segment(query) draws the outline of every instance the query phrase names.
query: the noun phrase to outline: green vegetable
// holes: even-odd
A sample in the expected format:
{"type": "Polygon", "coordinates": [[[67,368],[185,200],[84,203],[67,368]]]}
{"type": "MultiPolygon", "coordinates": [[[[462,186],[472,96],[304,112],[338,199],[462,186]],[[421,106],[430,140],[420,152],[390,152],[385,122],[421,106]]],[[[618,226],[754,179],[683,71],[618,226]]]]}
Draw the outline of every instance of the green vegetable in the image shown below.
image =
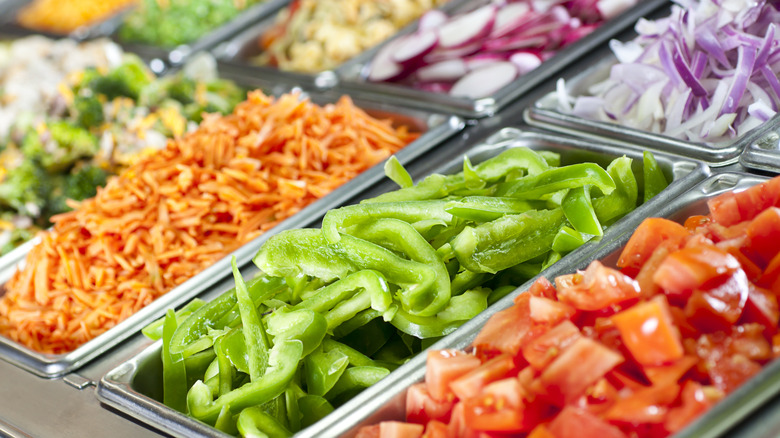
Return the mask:
{"type": "Polygon", "coordinates": [[[84,157],[93,157],[99,148],[97,138],[84,128],[66,121],[53,121],[47,124],[44,133],[39,133],[34,130],[29,131],[23,140],[21,150],[26,157],[39,163],[47,172],[61,172],[71,167],[75,162],[84,157]]]}
{"type": "Polygon", "coordinates": [[[145,64],[138,58],[134,56],[127,58],[124,62],[104,75],[93,76],[87,79],[86,86],[93,91],[94,95],[101,94],[106,96],[109,100],[119,97],[126,97],[137,100],[141,94],[142,90],[154,80],[154,76],[145,64]]]}

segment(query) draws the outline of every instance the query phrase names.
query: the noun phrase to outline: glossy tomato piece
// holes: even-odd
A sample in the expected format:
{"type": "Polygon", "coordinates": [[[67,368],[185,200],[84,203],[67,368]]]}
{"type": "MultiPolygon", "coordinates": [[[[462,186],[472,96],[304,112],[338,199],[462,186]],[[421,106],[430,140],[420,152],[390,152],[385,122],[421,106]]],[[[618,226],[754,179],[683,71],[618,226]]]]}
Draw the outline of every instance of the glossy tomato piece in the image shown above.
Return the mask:
{"type": "Polygon", "coordinates": [[[639,389],[617,400],[602,417],[613,422],[634,425],[664,423],[669,406],[679,397],[681,387],[675,382],[668,382],[639,389]]]}
{"type": "Polygon", "coordinates": [[[675,243],[661,242],[655,249],[651,256],[645,262],[634,277],[640,289],[640,293],[641,297],[648,299],[662,292],[661,289],[652,278],[659,267],[669,254],[679,249],[675,243]]]}
{"type": "Polygon", "coordinates": [[[622,252],[617,263],[617,267],[626,268],[640,269],[651,256],[657,247],[663,242],[674,247],[680,248],[685,240],[690,236],[690,232],[683,226],[675,222],[661,218],[647,218],[639,225],[630,238],[622,252]]]}
{"type": "Polygon", "coordinates": [[[540,371],[551,362],[573,343],[582,336],[581,332],[571,321],[565,320],[548,331],[530,342],[523,347],[522,352],[525,359],[531,366],[540,371]]]}
{"type": "Polygon", "coordinates": [[[575,341],[547,366],[541,374],[540,379],[545,386],[546,397],[559,406],[563,406],[564,402],[573,400],[582,395],[589,386],[595,383],[616,366],[625,361],[622,355],[587,337],[581,337],[575,341]]]}
{"type": "Polygon", "coordinates": [[[738,321],[744,310],[748,299],[750,286],[744,271],[738,269],[720,284],[714,287],[704,290],[697,290],[693,292],[685,307],[685,315],[693,326],[704,332],[712,332],[720,330],[727,330],[738,321]]]}
{"type": "Polygon", "coordinates": [[[711,218],[709,216],[701,215],[694,215],[687,218],[683,224],[686,229],[691,233],[695,232],[701,228],[705,227],[711,222],[711,218]]]}
{"type": "Polygon", "coordinates": [[[508,433],[516,433],[529,431],[549,415],[544,404],[538,403],[526,403],[520,394],[524,392],[517,378],[508,378],[488,384],[478,396],[464,400],[464,413],[466,425],[470,428],[481,431],[508,433]]]}
{"type": "Polygon", "coordinates": [[[454,400],[438,401],[431,396],[427,389],[427,385],[423,383],[416,383],[409,387],[406,394],[406,421],[424,425],[432,420],[437,420],[445,422],[449,421],[450,414],[454,404],[454,400]]]}
{"type": "Polygon", "coordinates": [[[452,399],[452,393],[449,386],[452,381],[481,366],[481,361],[476,357],[458,350],[450,349],[445,350],[437,350],[429,351],[427,355],[427,364],[425,378],[425,382],[427,386],[427,391],[435,401],[448,401],[452,399]]]}
{"type": "Polygon", "coordinates": [[[780,199],[780,179],[776,177],[769,181],[759,184],[741,192],[728,192],[711,199],[707,203],[712,217],[715,222],[725,226],[730,226],[740,222],[752,219],[761,212],[771,206],[777,206],[780,199]]]}
{"type": "Polygon", "coordinates": [[[758,281],[758,285],[770,289],[774,295],[780,297],[780,253],[771,260],[758,281]]]}
{"type": "Polygon", "coordinates": [[[361,427],[355,437],[356,438],[380,438],[380,424],[375,424],[377,425],[365,426],[361,427]]]}
{"type": "Polygon", "coordinates": [[[448,427],[446,423],[436,420],[432,420],[426,424],[425,429],[423,434],[423,438],[447,438],[447,431],[448,427]]]}
{"type": "Polygon", "coordinates": [[[638,363],[644,366],[656,366],[673,362],[681,358],[684,353],[678,329],[674,325],[668,303],[665,297],[661,295],[650,300],[631,307],[615,315],[610,318],[619,330],[624,344],[638,363]]]}
{"type": "Polygon", "coordinates": [[[751,341],[750,333],[741,333],[737,331],[740,341],[735,343],[735,336],[721,332],[702,335],[696,342],[696,353],[701,359],[700,366],[710,379],[712,385],[724,392],[729,393],[760,371],[761,365],[749,357],[756,355],[763,357],[771,355],[771,348],[765,338],[762,343],[760,338],[756,337],[752,338],[753,346],[739,345],[751,341]]]}
{"type": "Polygon", "coordinates": [[[424,429],[423,425],[394,421],[384,421],[379,423],[379,438],[418,438],[422,437],[424,429]]]}
{"type": "Polygon", "coordinates": [[[536,327],[530,316],[530,301],[531,295],[526,293],[518,296],[514,305],[493,315],[488,321],[474,340],[473,344],[477,349],[487,352],[498,352],[516,355],[519,351],[522,345],[542,332],[542,328],[536,327]]]}
{"type": "Polygon", "coordinates": [[[558,438],[549,430],[548,425],[543,423],[535,427],[529,434],[526,438],[558,438]]]}
{"type": "Polygon", "coordinates": [[[572,306],[577,309],[587,311],[595,311],[605,309],[612,305],[639,298],[640,294],[638,286],[633,279],[612,268],[608,268],[598,261],[593,261],[582,274],[581,281],[570,284],[559,284],[557,280],[559,300],[572,306]]]}
{"type": "MultiPolygon", "coordinates": [[[[555,299],[556,295],[556,291],[554,286],[547,278],[543,277],[539,277],[530,287],[528,293],[536,297],[542,297],[551,299],[555,299]]],[[[517,303],[517,297],[516,300],[517,303]]]]}
{"type": "Polygon", "coordinates": [[[681,378],[699,362],[698,357],[686,355],[672,363],[659,366],[649,366],[643,368],[643,372],[650,382],[655,385],[660,385],[669,382],[679,382],[681,378]]]}
{"type": "Polygon", "coordinates": [[[771,336],[777,333],[780,320],[780,310],[776,296],[766,289],[750,284],[749,289],[748,298],[740,322],[747,323],[756,323],[762,325],[764,334],[771,336]]]}
{"type": "Polygon", "coordinates": [[[576,309],[569,305],[549,298],[543,297],[531,296],[529,301],[530,317],[533,322],[540,324],[554,325],[564,320],[571,319],[576,313],[576,309]]]}
{"type": "Polygon", "coordinates": [[[759,255],[763,261],[763,266],[766,266],[780,251],[780,208],[774,207],[770,207],[760,213],[752,220],[747,228],[746,233],[750,240],[750,246],[751,250],[759,255]]]}
{"type": "Polygon", "coordinates": [[[448,425],[447,436],[450,438],[479,438],[479,431],[476,431],[468,427],[465,421],[465,414],[463,402],[458,402],[453,409],[451,419],[448,425]]]}
{"type": "Polygon", "coordinates": [[[712,245],[700,245],[693,247],[687,247],[669,254],[660,265],[653,276],[653,281],[665,290],[667,294],[685,296],[689,296],[694,289],[706,289],[708,285],[714,282],[719,282],[740,268],[738,260],[728,253],[712,245]]]}
{"type": "Polygon", "coordinates": [[[556,438],[569,438],[573,437],[582,438],[626,438],[626,435],[618,428],[610,424],[606,421],[582,409],[571,406],[566,406],[553,420],[549,425],[549,430],[556,438]]]}
{"type": "Polygon", "coordinates": [[[682,391],[680,405],[671,409],[668,414],[665,423],[666,430],[670,433],[674,433],[682,429],[718,401],[724,397],[723,392],[711,387],[703,387],[700,383],[690,380],[685,383],[682,391]]]}
{"type": "Polygon", "coordinates": [[[513,356],[506,354],[502,354],[486,362],[477,368],[451,382],[449,387],[460,400],[464,400],[479,395],[484,387],[491,383],[505,378],[518,372],[513,356]]]}

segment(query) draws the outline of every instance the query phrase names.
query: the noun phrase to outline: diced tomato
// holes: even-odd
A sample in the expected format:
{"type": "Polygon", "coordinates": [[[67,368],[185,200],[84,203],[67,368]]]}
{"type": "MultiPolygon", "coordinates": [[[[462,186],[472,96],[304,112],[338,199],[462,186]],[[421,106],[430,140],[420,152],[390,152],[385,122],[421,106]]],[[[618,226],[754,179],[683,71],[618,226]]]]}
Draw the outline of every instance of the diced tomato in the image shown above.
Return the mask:
{"type": "Polygon", "coordinates": [[[464,407],[465,421],[469,428],[482,431],[503,432],[509,432],[516,433],[530,430],[546,416],[543,403],[526,403],[520,395],[524,391],[517,378],[507,378],[490,384],[485,387],[480,395],[464,400],[464,407]]]}
{"type": "Polygon", "coordinates": [[[776,177],[771,180],[757,185],[738,193],[730,192],[720,195],[708,201],[708,206],[713,220],[722,225],[726,226],[730,226],[740,222],[753,219],[760,212],[771,206],[777,206],[780,198],[780,180],[776,177]]]}
{"type": "Polygon", "coordinates": [[[621,430],[598,417],[584,410],[570,406],[566,406],[553,420],[549,425],[549,431],[555,436],[559,438],[569,438],[573,437],[582,438],[624,438],[626,437],[621,430]]]}
{"type": "Polygon", "coordinates": [[[427,363],[425,379],[427,386],[427,391],[435,401],[447,401],[452,399],[451,391],[448,385],[454,380],[481,366],[481,361],[476,357],[458,350],[451,349],[449,350],[437,350],[429,351],[427,357],[427,363]]]}
{"type": "Polygon", "coordinates": [[[529,301],[530,316],[533,321],[540,324],[554,325],[564,320],[572,318],[576,314],[576,310],[567,304],[543,297],[532,296],[529,301]]]}
{"type": "Polygon", "coordinates": [[[379,438],[417,438],[422,437],[424,429],[423,425],[407,423],[396,421],[384,421],[379,423],[379,438]]]}
{"type": "Polygon", "coordinates": [[[546,396],[553,402],[561,406],[563,402],[577,398],[585,392],[586,388],[596,382],[616,366],[625,360],[622,356],[598,342],[586,337],[581,337],[575,341],[551,362],[541,374],[540,379],[546,386],[547,392],[546,396]]]}
{"type": "Polygon", "coordinates": [[[548,279],[544,277],[539,277],[531,286],[528,292],[533,296],[538,297],[542,297],[551,299],[555,299],[556,295],[556,290],[552,283],[548,279]]]}
{"type": "Polygon", "coordinates": [[[664,242],[676,248],[680,248],[682,244],[690,235],[689,231],[681,225],[675,222],[661,218],[648,218],[641,223],[634,232],[623,250],[617,263],[617,267],[640,269],[651,256],[660,243],[664,242]]]}
{"type": "Polygon", "coordinates": [[[733,327],[730,335],[724,343],[728,348],[728,352],[735,355],[741,355],[755,361],[764,361],[772,358],[771,345],[763,333],[763,328],[760,324],[754,323],[749,323],[733,327]]]}
{"type": "Polygon", "coordinates": [[[517,297],[516,304],[493,315],[473,341],[473,345],[479,349],[486,351],[493,351],[517,355],[522,345],[542,332],[541,328],[536,328],[530,317],[530,294],[522,294],[517,297]]]}
{"type": "Polygon", "coordinates": [[[424,433],[423,434],[423,438],[447,438],[447,431],[448,427],[447,424],[436,420],[432,420],[426,424],[424,433]]]}
{"type": "Polygon", "coordinates": [[[540,424],[534,428],[529,434],[526,438],[557,438],[548,428],[547,424],[540,424]]]}
{"type": "Polygon", "coordinates": [[[522,349],[523,355],[527,362],[537,370],[541,370],[564,351],[565,349],[582,336],[578,328],[571,321],[565,320],[551,329],[547,332],[528,343],[522,349]]]}
{"type": "Polygon", "coordinates": [[[774,207],[770,207],[759,214],[751,221],[746,231],[747,236],[749,237],[751,250],[758,254],[764,262],[765,267],[780,251],[780,208],[774,207]]]}
{"type": "Polygon", "coordinates": [[[449,384],[450,388],[459,399],[462,400],[477,396],[485,386],[492,382],[503,379],[518,372],[513,357],[508,354],[502,354],[490,360],[479,367],[460,377],[449,384]]]}
{"type": "Polygon", "coordinates": [[[771,340],[772,342],[772,353],[774,358],[780,357],[780,334],[777,334],[773,335],[771,340]]]}
{"type": "Polygon", "coordinates": [[[721,332],[710,335],[702,335],[697,342],[697,353],[702,360],[702,365],[714,386],[726,393],[730,393],[745,381],[760,371],[761,365],[742,354],[735,354],[730,351],[732,340],[721,332]]]}
{"type": "Polygon", "coordinates": [[[377,425],[365,426],[361,427],[357,433],[355,438],[380,438],[380,424],[375,424],[377,425]]]}
{"type": "Polygon", "coordinates": [[[643,368],[644,373],[653,385],[657,385],[669,382],[678,382],[691,368],[697,364],[699,360],[697,357],[687,355],[672,363],[659,366],[651,366],[643,368]]]}
{"type": "Polygon", "coordinates": [[[720,243],[731,240],[740,239],[746,237],[746,231],[750,223],[748,220],[728,227],[717,223],[711,223],[706,227],[707,233],[698,233],[716,242],[720,243]]]}
{"type": "MultiPolygon", "coordinates": [[[[763,273],[762,269],[752,261],[749,257],[745,255],[741,246],[733,245],[735,246],[717,244],[718,247],[724,249],[738,260],[742,268],[745,272],[749,280],[755,282],[759,281],[763,273]]],[[[731,242],[736,242],[736,240],[732,240],[731,242]]],[[[743,241],[738,244],[742,245],[743,241]]]]}
{"type": "Polygon", "coordinates": [[[640,289],[640,295],[644,298],[650,298],[658,294],[661,290],[659,286],[654,282],[653,277],[658,268],[664,260],[670,253],[679,249],[674,243],[661,242],[655,249],[651,256],[645,262],[634,278],[640,289]]]}
{"type": "Polygon", "coordinates": [[[685,314],[691,324],[703,331],[708,332],[727,329],[737,322],[742,314],[749,296],[749,284],[745,272],[739,269],[719,285],[705,290],[695,290],[685,306],[685,314]]]}
{"type": "Polygon", "coordinates": [[[780,253],[769,262],[767,267],[762,274],[758,282],[759,285],[770,289],[775,296],[780,296],[780,280],[780,253]]]}
{"type": "Polygon", "coordinates": [[[699,215],[694,215],[687,218],[684,223],[684,227],[690,232],[694,232],[698,229],[705,226],[711,222],[711,218],[709,216],[699,215]]]}
{"type": "Polygon", "coordinates": [[[665,426],[669,433],[674,433],[680,430],[709,408],[711,406],[723,397],[723,393],[713,388],[704,388],[700,383],[693,381],[687,381],[683,387],[680,406],[674,408],[669,411],[665,422],[665,426]]]}
{"type": "MultiPolygon", "coordinates": [[[[406,421],[419,424],[425,424],[432,420],[449,421],[449,416],[454,405],[454,400],[436,401],[430,394],[427,389],[427,385],[423,383],[417,383],[410,386],[406,395],[406,421]]],[[[430,362],[428,366],[430,369],[430,362]]]]}
{"type": "Polygon", "coordinates": [[[653,280],[669,294],[687,296],[694,290],[708,287],[708,283],[721,281],[725,277],[732,274],[740,268],[738,260],[726,252],[714,246],[708,245],[700,245],[693,247],[687,247],[668,255],[660,265],[653,276],[653,280]]]}
{"type": "Polygon", "coordinates": [[[780,309],[778,305],[777,297],[767,290],[750,284],[748,296],[742,317],[741,322],[746,323],[752,322],[760,324],[763,328],[763,332],[769,336],[773,335],[777,332],[780,319],[780,309]]]}
{"type": "Polygon", "coordinates": [[[624,370],[617,368],[608,373],[605,378],[618,390],[627,389],[631,391],[635,391],[647,386],[641,377],[639,376],[628,373],[624,370]]]}
{"type": "Polygon", "coordinates": [[[479,432],[469,428],[465,421],[465,414],[463,402],[458,402],[453,409],[451,420],[448,425],[447,436],[449,438],[479,438],[479,432]]]}
{"type": "Polygon", "coordinates": [[[645,366],[655,366],[673,362],[682,357],[684,353],[679,332],[673,323],[668,304],[664,296],[658,296],[649,301],[638,304],[611,317],[611,319],[620,331],[623,342],[636,361],[645,366]]]}
{"type": "Polygon", "coordinates": [[[593,261],[584,272],[580,282],[569,285],[563,285],[556,282],[558,286],[558,299],[580,310],[593,311],[604,309],[614,304],[638,298],[640,293],[638,286],[634,280],[614,269],[606,267],[598,261],[593,261]]]}
{"type": "Polygon", "coordinates": [[[665,419],[668,406],[672,404],[677,398],[680,392],[680,386],[675,382],[666,382],[662,384],[639,389],[625,397],[619,399],[612,406],[603,416],[603,418],[615,422],[631,424],[662,423],[665,419]]]}

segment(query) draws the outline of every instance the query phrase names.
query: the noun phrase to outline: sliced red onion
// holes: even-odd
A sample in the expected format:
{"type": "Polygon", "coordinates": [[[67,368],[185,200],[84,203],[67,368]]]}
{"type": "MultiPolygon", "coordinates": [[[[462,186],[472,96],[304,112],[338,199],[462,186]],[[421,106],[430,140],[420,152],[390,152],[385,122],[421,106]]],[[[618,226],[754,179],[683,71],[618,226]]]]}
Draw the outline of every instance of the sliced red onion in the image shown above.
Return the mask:
{"type": "Polygon", "coordinates": [[[393,54],[393,60],[405,67],[411,65],[417,64],[438,45],[439,38],[436,30],[423,30],[418,32],[411,34],[401,38],[403,42],[398,45],[393,54]]]}
{"type": "Polygon", "coordinates": [[[443,48],[455,48],[470,44],[475,42],[484,36],[489,34],[496,18],[497,10],[496,6],[488,4],[473,11],[462,15],[446,23],[439,28],[439,42],[443,48]]]}
{"type": "Polygon", "coordinates": [[[455,83],[450,91],[450,94],[457,97],[464,97],[474,99],[485,97],[490,95],[512,82],[518,76],[518,72],[514,64],[507,62],[497,62],[470,72],[455,83]]]}
{"type": "Polygon", "coordinates": [[[752,116],[757,118],[763,122],[765,122],[772,118],[776,114],[776,110],[773,109],[762,100],[758,100],[749,106],[747,110],[748,114],[752,116]]]}

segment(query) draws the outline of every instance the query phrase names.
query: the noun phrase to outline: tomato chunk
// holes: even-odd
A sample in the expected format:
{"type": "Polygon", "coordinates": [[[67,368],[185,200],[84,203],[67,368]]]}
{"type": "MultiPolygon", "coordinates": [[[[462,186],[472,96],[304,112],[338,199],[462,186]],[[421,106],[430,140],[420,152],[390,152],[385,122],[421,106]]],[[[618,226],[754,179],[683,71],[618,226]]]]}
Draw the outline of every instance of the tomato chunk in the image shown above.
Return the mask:
{"type": "Polygon", "coordinates": [[[740,268],[739,261],[727,252],[711,245],[699,245],[692,247],[687,247],[668,255],[658,268],[653,277],[654,282],[668,293],[673,294],[687,296],[695,289],[705,288],[708,282],[719,280],[740,268]]]}
{"type": "Polygon", "coordinates": [[[558,298],[563,302],[569,304],[578,310],[593,311],[600,310],[621,302],[638,298],[640,294],[639,288],[635,281],[629,277],[614,269],[606,267],[600,261],[593,261],[583,273],[581,281],[570,284],[560,283],[558,291],[558,298]]]}
{"type": "Polygon", "coordinates": [[[670,410],[665,423],[665,427],[670,433],[674,433],[680,430],[705,411],[724,396],[722,392],[714,388],[705,388],[700,383],[693,381],[687,381],[683,388],[681,398],[681,405],[670,410]]]}
{"type": "Polygon", "coordinates": [[[732,192],[722,194],[708,201],[708,205],[713,220],[725,226],[730,226],[740,222],[753,219],[758,214],[769,207],[778,205],[778,200],[780,200],[780,178],[776,177],[769,181],[759,184],[741,192],[736,193],[732,192]]]}
{"type": "Polygon", "coordinates": [[[576,314],[576,310],[572,306],[548,298],[542,297],[531,296],[529,301],[530,317],[532,321],[536,323],[554,325],[566,319],[570,319],[576,314]]]}
{"type": "Polygon", "coordinates": [[[423,434],[423,438],[447,438],[447,424],[440,421],[432,420],[426,424],[425,429],[423,434]]]}
{"type": "Polygon", "coordinates": [[[566,320],[557,325],[544,334],[535,339],[524,346],[522,352],[524,357],[529,364],[537,370],[541,370],[551,362],[573,343],[582,336],[580,330],[570,321],[566,320]]]}
{"type": "Polygon", "coordinates": [[[409,387],[406,394],[406,421],[421,424],[426,424],[432,420],[449,421],[449,416],[454,405],[454,400],[438,401],[431,396],[427,389],[427,385],[423,383],[418,383],[409,387]]]}
{"type": "Polygon", "coordinates": [[[379,424],[379,438],[417,438],[422,437],[424,429],[424,425],[413,424],[396,421],[384,421],[379,424]]]}
{"type": "Polygon", "coordinates": [[[478,395],[486,385],[509,376],[517,371],[513,356],[506,354],[502,354],[486,362],[479,367],[473,370],[450,383],[450,388],[461,401],[478,395]]]}
{"type": "MultiPolygon", "coordinates": [[[[530,286],[528,293],[533,296],[538,297],[542,297],[551,299],[555,299],[556,293],[555,288],[549,280],[544,277],[540,277],[530,286]]],[[[515,301],[517,303],[517,297],[515,301]]]]}
{"type": "Polygon", "coordinates": [[[780,208],[774,207],[770,207],[759,214],[751,221],[746,231],[747,236],[749,237],[751,250],[759,255],[764,262],[765,267],[780,251],[780,245],[777,244],[780,242],[780,208]]]}
{"type": "Polygon", "coordinates": [[[667,382],[662,384],[640,389],[620,399],[604,414],[604,418],[616,422],[632,424],[643,424],[662,423],[665,419],[668,408],[677,398],[680,393],[680,386],[675,382],[667,382]]]}
{"type": "Polygon", "coordinates": [[[751,322],[760,324],[763,328],[764,333],[769,336],[774,335],[778,330],[778,323],[780,323],[780,309],[778,305],[777,297],[767,290],[750,284],[747,300],[742,317],[743,322],[751,322]]]}
{"type": "Polygon", "coordinates": [[[572,437],[583,438],[624,438],[626,437],[621,430],[587,411],[570,406],[566,406],[554,420],[549,424],[549,431],[555,436],[559,438],[568,438],[572,437]]]}
{"type": "Polygon", "coordinates": [[[638,362],[646,366],[655,366],[672,362],[682,357],[684,352],[679,333],[673,322],[668,303],[664,296],[659,296],[649,301],[639,304],[610,317],[620,332],[624,344],[638,362]]]}
{"type": "Polygon", "coordinates": [[[476,357],[458,350],[436,350],[428,352],[427,358],[428,364],[426,368],[425,381],[427,385],[427,391],[435,401],[446,401],[452,399],[451,392],[449,386],[452,381],[481,366],[481,361],[476,357]]]}
{"type": "Polygon", "coordinates": [[[640,269],[649,258],[658,246],[662,243],[680,248],[682,244],[690,235],[689,231],[681,225],[675,222],[661,218],[647,218],[636,229],[627,243],[621,254],[617,263],[617,267],[640,269]]]}
{"type": "Polygon", "coordinates": [[[749,294],[749,283],[745,273],[740,269],[717,286],[706,290],[695,290],[685,306],[685,314],[691,324],[705,332],[711,332],[719,330],[728,330],[741,316],[747,302],[749,294]]]}
{"type": "Polygon", "coordinates": [[[473,345],[481,350],[499,352],[514,355],[518,352],[523,344],[538,334],[538,328],[535,332],[534,324],[530,317],[530,301],[531,295],[526,293],[518,296],[514,305],[493,315],[473,341],[473,345]]]}
{"type": "Polygon", "coordinates": [[[465,421],[469,428],[482,431],[518,433],[531,430],[541,419],[544,413],[539,403],[525,403],[521,396],[524,391],[517,378],[506,378],[492,383],[486,386],[480,395],[464,400],[464,409],[465,421]]]}

